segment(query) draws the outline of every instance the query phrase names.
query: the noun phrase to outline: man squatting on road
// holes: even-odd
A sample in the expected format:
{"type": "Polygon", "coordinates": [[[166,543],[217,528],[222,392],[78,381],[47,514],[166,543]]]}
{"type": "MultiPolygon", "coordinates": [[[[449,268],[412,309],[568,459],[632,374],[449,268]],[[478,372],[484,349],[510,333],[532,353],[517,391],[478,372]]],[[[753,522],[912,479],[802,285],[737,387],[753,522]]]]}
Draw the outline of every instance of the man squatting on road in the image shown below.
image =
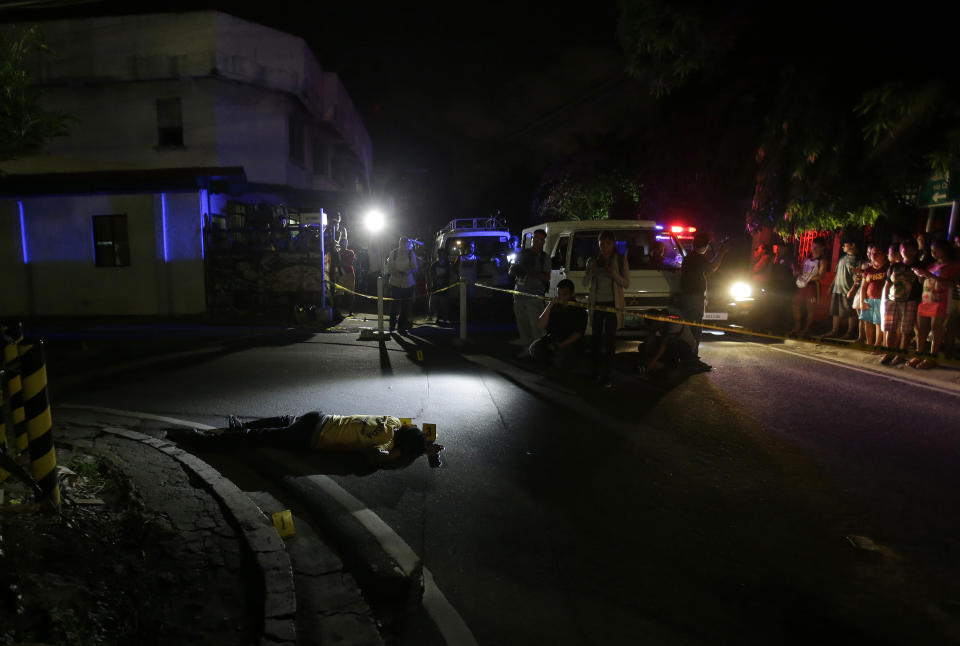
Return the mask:
{"type": "Polygon", "coordinates": [[[310,449],[323,452],[360,454],[370,465],[387,466],[393,463],[410,462],[425,453],[432,467],[440,466],[439,454],[444,447],[428,439],[417,425],[402,425],[398,417],[383,415],[336,415],[313,411],[298,417],[282,416],[243,422],[231,415],[229,428],[204,431],[194,429],[168,434],[171,439],[183,439],[201,448],[216,449],[220,448],[269,447],[292,450],[310,449]]]}

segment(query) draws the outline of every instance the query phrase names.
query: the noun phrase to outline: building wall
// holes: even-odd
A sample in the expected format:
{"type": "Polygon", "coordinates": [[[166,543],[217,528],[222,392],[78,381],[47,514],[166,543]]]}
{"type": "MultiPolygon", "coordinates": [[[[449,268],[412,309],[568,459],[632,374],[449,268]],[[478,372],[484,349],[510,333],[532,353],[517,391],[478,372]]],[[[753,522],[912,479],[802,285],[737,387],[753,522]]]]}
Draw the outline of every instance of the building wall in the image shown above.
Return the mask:
{"type": "Polygon", "coordinates": [[[44,90],[44,102],[70,115],[69,135],[52,140],[42,153],[4,163],[3,171],[13,174],[31,174],[63,172],[195,167],[210,167],[218,165],[216,105],[216,79],[171,80],[126,84],[90,85],[71,87],[55,86],[44,90]],[[158,147],[157,98],[179,97],[181,101],[184,145],[180,147],[158,147]]]}
{"type": "Polygon", "coordinates": [[[302,170],[299,174],[293,172],[289,157],[288,121],[292,102],[284,94],[263,92],[244,85],[219,82],[216,93],[215,108],[218,127],[217,146],[217,166],[242,166],[249,181],[258,183],[285,184],[301,188],[309,187],[302,170]]]}
{"type": "Polygon", "coordinates": [[[18,202],[12,200],[2,200],[0,204],[0,318],[29,313],[28,275],[22,257],[22,251],[18,202]]]}
{"type": "Polygon", "coordinates": [[[192,192],[165,195],[110,195],[32,198],[22,200],[28,264],[23,265],[22,253],[7,254],[19,244],[19,206],[16,200],[4,200],[0,205],[0,250],[4,275],[10,277],[9,289],[0,290],[0,310],[6,315],[144,315],[201,313],[205,307],[203,267],[201,252],[199,193],[192,192]],[[131,266],[123,267],[95,267],[91,216],[127,214],[131,266]]]}
{"type": "Polygon", "coordinates": [[[216,151],[230,151],[224,164],[248,168],[248,178],[255,182],[279,182],[306,189],[314,187],[313,173],[283,167],[287,158],[287,114],[296,110],[305,121],[306,148],[309,152],[311,131],[322,127],[351,152],[346,153],[369,179],[372,161],[371,143],[361,119],[338,76],[323,70],[304,41],[300,38],[214,11],[60,20],[39,23],[52,53],[35,56],[27,65],[42,90],[43,104],[76,117],[69,137],[55,140],[44,154],[2,165],[3,170],[12,174],[46,172],[210,165],[216,151]],[[156,98],[180,96],[183,102],[184,148],[157,150],[156,98]],[[236,111],[246,117],[252,107],[267,105],[271,110],[260,117],[269,122],[246,132],[220,117],[227,100],[237,100],[236,111]],[[237,135],[249,140],[245,145],[235,145],[237,135]],[[280,114],[272,110],[282,101],[286,108],[280,114]]]}

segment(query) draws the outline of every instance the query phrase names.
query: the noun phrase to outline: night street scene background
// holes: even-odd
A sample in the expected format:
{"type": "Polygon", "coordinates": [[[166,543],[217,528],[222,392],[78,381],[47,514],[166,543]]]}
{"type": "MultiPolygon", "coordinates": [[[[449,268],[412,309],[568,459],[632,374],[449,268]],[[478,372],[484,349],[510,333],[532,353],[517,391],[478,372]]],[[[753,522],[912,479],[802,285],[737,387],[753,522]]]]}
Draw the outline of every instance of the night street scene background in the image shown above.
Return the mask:
{"type": "Polygon", "coordinates": [[[954,494],[960,484],[960,85],[954,20],[948,6],[631,0],[589,3],[168,3],[157,6],[94,0],[0,0],[0,644],[811,644],[960,644],[960,530],[954,494]]]}

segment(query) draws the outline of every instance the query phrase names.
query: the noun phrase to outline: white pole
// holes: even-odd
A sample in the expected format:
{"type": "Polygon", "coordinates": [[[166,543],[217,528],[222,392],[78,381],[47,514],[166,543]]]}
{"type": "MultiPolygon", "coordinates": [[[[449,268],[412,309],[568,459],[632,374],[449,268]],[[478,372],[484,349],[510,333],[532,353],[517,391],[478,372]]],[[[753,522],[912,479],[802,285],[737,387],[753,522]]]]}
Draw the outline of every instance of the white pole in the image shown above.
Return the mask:
{"type": "Polygon", "coordinates": [[[460,313],[460,330],[459,337],[462,342],[466,342],[467,332],[467,286],[465,281],[462,278],[459,283],[460,313]]]}
{"type": "Polygon", "coordinates": [[[378,302],[377,300],[378,323],[378,334],[382,336],[384,332],[384,312],[383,289],[383,279],[382,275],[377,275],[377,294],[378,302]]]}

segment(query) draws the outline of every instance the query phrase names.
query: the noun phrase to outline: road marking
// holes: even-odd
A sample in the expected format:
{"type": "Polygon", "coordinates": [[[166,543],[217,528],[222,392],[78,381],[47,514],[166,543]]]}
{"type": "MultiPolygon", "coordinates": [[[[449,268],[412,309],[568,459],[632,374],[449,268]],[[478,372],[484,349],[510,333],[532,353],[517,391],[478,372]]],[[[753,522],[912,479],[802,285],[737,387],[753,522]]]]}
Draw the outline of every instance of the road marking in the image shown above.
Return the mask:
{"type": "Polygon", "coordinates": [[[53,408],[66,408],[84,410],[95,412],[99,412],[119,416],[146,419],[165,422],[170,424],[203,430],[209,430],[216,429],[217,427],[153,414],[122,410],[88,405],[72,404],[58,404],[53,408]]]}
{"type": "Polygon", "coordinates": [[[958,392],[952,389],[939,387],[925,383],[915,381],[894,375],[890,375],[880,371],[857,367],[835,360],[812,356],[784,348],[758,344],[753,344],[755,345],[788,354],[845,368],[854,371],[874,376],[879,377],[944,394],[957,396],[958,392]]]}
{"type": "MultiPolygon", "coordinates": [[[[413,549],[384,521],[358,499],[326,475],[315,475],[308,478],[344,506],[376,539],[386,553],[396,560],[407,573],[412,572],[418,559],[413,549]]],[[[434,622],[448,646],[478,646],[476,639],[462,617],[437,586],[431,572],[423,566],[424,591],[422,605],[434,622]]],[[[140,412],[77,404],[62,404],[57,407],[99,412],[119,416],[160,421],[166,423],[205,430],[210,430],[216,427],[169,417],[140,412]]]]}

